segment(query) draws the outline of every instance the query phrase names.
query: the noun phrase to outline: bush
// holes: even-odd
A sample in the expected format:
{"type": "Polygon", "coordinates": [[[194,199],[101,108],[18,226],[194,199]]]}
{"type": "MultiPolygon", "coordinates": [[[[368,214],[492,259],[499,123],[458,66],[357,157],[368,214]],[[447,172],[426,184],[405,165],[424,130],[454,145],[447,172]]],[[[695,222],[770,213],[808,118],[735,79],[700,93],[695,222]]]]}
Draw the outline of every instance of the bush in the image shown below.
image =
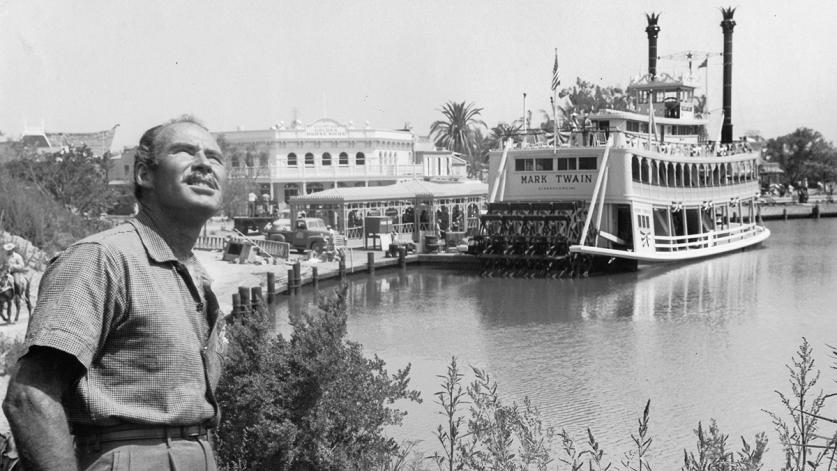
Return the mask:
{"type": "Polygon", "coordinates": [[[16,367],[17,361],[24,352],[23,345],[23,341],[19,339],[10,337],[0,333],[0,376],[10,375],[13,374],[16,367]]]}
{"type": "Polygon", "coordinates": [[[304,313],[289,319],[294,330],[289,339],[270,333],[272,327],[265,306],[232,319],[227,331],[228,343],[224,371],[216,393],[222,412],[222,420],[218,430],[220,462],[229,469],[297,469],[338,470],[367,469],[384,466],[405,453],[393,439],[384,436],[383,427],[400,424],[406,413],[391,406],[400,399],[420,401],[419,392],[408,389],[410,365],[392,375],[386,371],[384,361],[376,356],[370,359],[363,356],[361,345],[346,340],[345,286],[342,291],[321,302],[317,314],[304,313]]]}
{"type": "Polygon", "coordinates": [[[27,184],[23,181],[13,178],[0,168],[0,203],[0,229],[21,236],[48,254],[51,254],[64,249],[77,240],[110,227],[112,223],[102,220],[85,218],[70,211],[50,197],[44,194],[35,187],[27,184]]]}
{"type": "MultiPolygon", "coordinates": [[[[621,455],[618,465],[612,462],[590,429],[586,430],[586,443],[579,443],[564,429],[557,433],[553,427],[544,424],[537,409],[525,397],[521,406],[516,403],[504,404],[499,395],[497,385],[484,370],[472,367],[475,380],[463,390],[463,376],[454,357],[447,369],[447,374],[438,376],[442,379],[436,401],[445,420],[444,424],[438,426],[436,436],[442,450],[427,457],[440,471],[495,469],[515,471],[556,469],[600,471],[650,471],[649,451],[653,440],[649,430],[650,416],[650,399],[637,422],[636,434],[631,434],[632,447],[621,455]],[[557,438],[559,450],[553,454],[552,445],[557,438]],[[465,405],[469,405],[466,417],[465,405]]],[[[742,436],[742,447],[736,454],[727,450],[727,435],[721,434],[713,418],[707,434],[700,423],[694,433],[698,436],[697,453],[684,450],[685,460],[683,471],[759,471],[767,444],[764,433],[757,434],[752,446],[742,436]]]]}

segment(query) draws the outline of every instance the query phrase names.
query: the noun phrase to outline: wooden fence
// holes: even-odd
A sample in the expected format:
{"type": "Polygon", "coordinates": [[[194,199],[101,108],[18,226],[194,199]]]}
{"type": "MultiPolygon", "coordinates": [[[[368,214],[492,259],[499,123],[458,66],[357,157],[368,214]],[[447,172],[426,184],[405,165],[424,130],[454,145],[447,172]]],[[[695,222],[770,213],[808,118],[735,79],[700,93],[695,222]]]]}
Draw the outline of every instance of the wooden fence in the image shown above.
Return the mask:
{"type": "MultiPolygon", "coordinates": [[[[287,259],[289,256],[289,244],[282,242],[254,239],[250,239],[253,243],[266,253],[272,256],[287,259]]],[[[213,236],[199,236],[197,240],[194,248],[200,250],[225,250],[228,239],[227,237],[213,236]]],[[[229,239],[243,242],[241,238],[229,239]]]]}

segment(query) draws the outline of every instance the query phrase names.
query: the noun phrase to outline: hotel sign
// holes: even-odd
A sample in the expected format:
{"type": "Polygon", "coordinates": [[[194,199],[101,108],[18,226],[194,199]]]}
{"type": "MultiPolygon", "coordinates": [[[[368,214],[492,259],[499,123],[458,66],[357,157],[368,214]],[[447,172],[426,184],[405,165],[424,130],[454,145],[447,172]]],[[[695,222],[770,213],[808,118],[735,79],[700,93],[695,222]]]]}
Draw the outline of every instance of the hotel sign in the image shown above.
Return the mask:
{"type": "Polygon", "coordinates": [[[320,138],[344,138],[348,136],[347,128],[332,126],[313,126],[305,128],[307,137],[320,138]]]}

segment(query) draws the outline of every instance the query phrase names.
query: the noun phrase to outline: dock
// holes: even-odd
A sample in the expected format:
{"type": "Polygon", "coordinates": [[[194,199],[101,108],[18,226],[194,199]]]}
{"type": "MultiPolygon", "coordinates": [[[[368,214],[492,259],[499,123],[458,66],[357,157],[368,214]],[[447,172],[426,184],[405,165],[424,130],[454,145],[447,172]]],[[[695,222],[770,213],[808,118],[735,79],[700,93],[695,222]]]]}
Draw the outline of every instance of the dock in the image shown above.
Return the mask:
{"type": "Polygon", "coordinates": [[[786,203],[764,204],[759,206],[762,219],[766,221],[779,220],[837,217],[837,203],[824,200],[805,203],[786,203]]]}

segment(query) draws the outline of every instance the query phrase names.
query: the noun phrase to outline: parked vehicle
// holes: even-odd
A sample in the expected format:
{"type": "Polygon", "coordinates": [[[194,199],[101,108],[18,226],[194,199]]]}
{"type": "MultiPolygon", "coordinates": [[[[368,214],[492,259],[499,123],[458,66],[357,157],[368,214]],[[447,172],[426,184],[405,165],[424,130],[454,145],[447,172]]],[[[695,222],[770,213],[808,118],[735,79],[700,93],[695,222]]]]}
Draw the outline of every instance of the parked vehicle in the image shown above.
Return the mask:
{"type": "Polygon", "coordinates": [[[319,218],[297,218],[293,226],[291,221],[287,219],[277,219],[265,227],[265,238],[269,240],[289,243],[293,249],[300,251],[310,250],[319,253],[328,248],[333,246],[333,237],[323,220],[319,218]]]}

